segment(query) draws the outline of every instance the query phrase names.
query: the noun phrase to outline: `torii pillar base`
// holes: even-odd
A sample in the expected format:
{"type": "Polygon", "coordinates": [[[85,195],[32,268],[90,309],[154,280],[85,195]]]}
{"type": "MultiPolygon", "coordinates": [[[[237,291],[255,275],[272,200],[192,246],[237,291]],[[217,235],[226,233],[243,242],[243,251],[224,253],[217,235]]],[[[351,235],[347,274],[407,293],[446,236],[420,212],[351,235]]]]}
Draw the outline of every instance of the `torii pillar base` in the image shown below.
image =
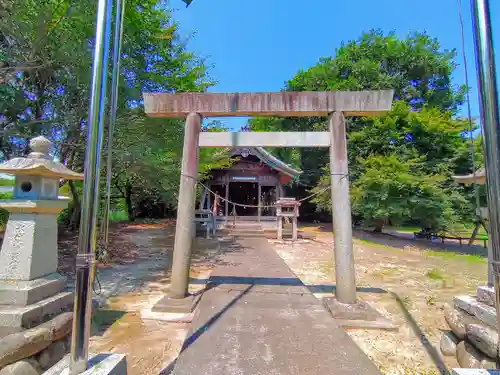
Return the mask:
{"type": "Polygon", "coordinates": [[[196,294],[190,294],[183,298],[172,298],[168,295],[163,296],[152,308],[151,311],[157,313],[164,313],[187,314],[192,313],[196,307],[201,297],[202,293],[196,294]]]}

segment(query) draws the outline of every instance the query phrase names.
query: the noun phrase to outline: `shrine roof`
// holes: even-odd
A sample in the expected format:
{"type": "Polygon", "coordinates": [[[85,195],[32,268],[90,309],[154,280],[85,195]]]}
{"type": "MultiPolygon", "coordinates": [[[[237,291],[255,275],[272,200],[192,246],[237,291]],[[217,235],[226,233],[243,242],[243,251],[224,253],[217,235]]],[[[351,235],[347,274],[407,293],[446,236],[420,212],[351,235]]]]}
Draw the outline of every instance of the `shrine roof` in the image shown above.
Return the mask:
{"type": "Polygon", "coordinates": [[[484,185],[485,183],[485,170],[484,168],[480,168],[474,173],[472,173],[468,175],[457,176],[453,176],[453,178],[457,183],[468,184],[472,184],[476,183],[477,184],[484,185]]]}
{"type": "Polygon", "coordinates": [[[59,162],[53,161],[49,155],[49,150],[51,146],[51,142],[46,138],[42,136],[33,138],[30,142],[30,146],[33,151],[26,157],[19,157],[8,160],[0,165],[0,172],[3,173],[15,175],[35,175],[52,178],[60,178],[68,180],[83,180],[83,175],[69,169],[59,162]]]}
{"type": "Polygon", "coordinates": [[[246,150],[249,155],[253,155],[259,158],[262,162],[266,164],[270,167],[280,172],[293,178],[298,178],[302,171],[295,169],[281,160],[276,157],[261,147],[251,147],[247,148],[241,148],[235,149],[231,152],[231,156],[238,155],[242,155],[246,150]]]}

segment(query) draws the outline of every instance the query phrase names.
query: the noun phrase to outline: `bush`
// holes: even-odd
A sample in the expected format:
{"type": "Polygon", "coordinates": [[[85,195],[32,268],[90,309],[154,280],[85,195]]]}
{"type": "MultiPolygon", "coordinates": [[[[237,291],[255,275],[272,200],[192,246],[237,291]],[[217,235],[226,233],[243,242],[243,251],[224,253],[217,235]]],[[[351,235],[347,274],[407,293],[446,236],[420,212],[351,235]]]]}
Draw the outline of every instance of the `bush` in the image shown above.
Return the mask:
{"type": "MultiPolygon", "coordinates": [[[[0,208],[0,230],[3,231],[5,230],[9,215],[8,211],[2,208],[0,208]]],[[[8,200],[12,199],[12,193],[0,193],[0,200],[8,200]]]]}
{"type": "Polygon", "coordinates": [[[359,177],[354,183],[351,190],[353,206],[353,213],[362,216],[365,224],[377,224],[389,222],[393,225],[401,225],[409,219],[419,223],[421,227],[436,231],[442,230],[453,224],[457,219],[454,207],[454,201],[459,197],[441,186],[445,177],[437,175],[430,175],[420,172],[418,162],[400,160],[395,156],[372,156],[362,162],[363,169],[359,177]]]}

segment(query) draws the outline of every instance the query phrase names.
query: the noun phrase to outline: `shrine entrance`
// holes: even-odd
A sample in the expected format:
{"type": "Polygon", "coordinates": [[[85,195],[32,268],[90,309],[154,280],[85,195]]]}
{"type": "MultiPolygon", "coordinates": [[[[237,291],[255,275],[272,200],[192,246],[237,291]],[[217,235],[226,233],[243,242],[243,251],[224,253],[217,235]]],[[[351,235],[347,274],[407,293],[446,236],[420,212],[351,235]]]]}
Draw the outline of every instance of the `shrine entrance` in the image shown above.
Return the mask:
{"type": "Polygon", "coordinates": [[[207,210],[213,212],[219,224],[227,223],[230,217],[232,221],[239,220],[252,220],[257,221],[275,219],[276,210],[273,206],[277,199],[284,196],[283,191],[283,186],[298,178],[302,172],[293,168],[260,147],[239,147],[231,150],[229,154],[232,164],[226,168],[214,169],[209,172],[207,179],[203,181],[204,189],[198,210],[207,210]]]}
{"type": "MultiPolygon", "coordinates": [[[[345,116],[376,116],[391,110],[393,94],[392,90],[344,92],[286,92],[264,93],[214,93],[144,94],[145,113],[150,116],[186,118],[183,153],[171,281],[169,295],[161,300],[162,310],[167,311],[166,306],[171,306],[174,312],[181,303],[190,304],[191,312],[195,305],[195,296],[188,294],[191,253],[195,229],[194,225],[196,188],[197,184],[199,147],[217,147],[233,149],[244,148],[277,147],[328,147],[330,151],[330,164],[336,291],[337,300],[344,304],[355,304],[357,300],[352,235],[352,228],[349,189],[347,147],[345,116]],[[328,117],[328,131],[310,132],[201,132],[202,117],[224,117],[252,116],[311,117],[328,117]]],[[[227,175],[224,181],[228,195],[232,183],[241,181],[234,181],[234,177],[250,177],[246,174],[240,175],[234,174],[229,181],[227,175]]],[[[242,199],[248,199],[248,189],[244,189],[240,192],[237,188],[234,193],[242,199]]],[[[269,161],[272,166],[276,159],[270,155],[269,161]]]]}
{"type": "Polygon", "coordinates": [[[231,212],[232,216],[257,216],[258,212],[258,207],[257,209],[259,199],[258,194],[258,183],[249,181],[241,182],[229,182],[229,200],[238,204],[242,206],[233,206],[233,210],[231,212]]]}

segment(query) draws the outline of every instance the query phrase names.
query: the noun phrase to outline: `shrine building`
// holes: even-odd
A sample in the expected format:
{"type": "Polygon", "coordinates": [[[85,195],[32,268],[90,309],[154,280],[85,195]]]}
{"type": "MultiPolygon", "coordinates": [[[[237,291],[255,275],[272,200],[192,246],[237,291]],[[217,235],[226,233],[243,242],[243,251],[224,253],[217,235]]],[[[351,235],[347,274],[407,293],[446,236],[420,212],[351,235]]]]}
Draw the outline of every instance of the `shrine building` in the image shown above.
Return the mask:
{"type": "Polygon", "coordinates": [[[257,206],[269,206],[274,204],[277,199],[284,196],[283,186],[298,178],[302,172],[293,168],[260,147],[252,147],[248,148],[236,148],[231,150],[229,156],[233,161],[228,168],[213,169],[204,183],[212,191],[204,190],[199,209],[210,209],[217,218],[217,221],[237,220],[276,221],[276,212],[274,207],[264,207],[260,208],[257,206]],[[225,199],[216,199],[216,195],[225,199]]]}

